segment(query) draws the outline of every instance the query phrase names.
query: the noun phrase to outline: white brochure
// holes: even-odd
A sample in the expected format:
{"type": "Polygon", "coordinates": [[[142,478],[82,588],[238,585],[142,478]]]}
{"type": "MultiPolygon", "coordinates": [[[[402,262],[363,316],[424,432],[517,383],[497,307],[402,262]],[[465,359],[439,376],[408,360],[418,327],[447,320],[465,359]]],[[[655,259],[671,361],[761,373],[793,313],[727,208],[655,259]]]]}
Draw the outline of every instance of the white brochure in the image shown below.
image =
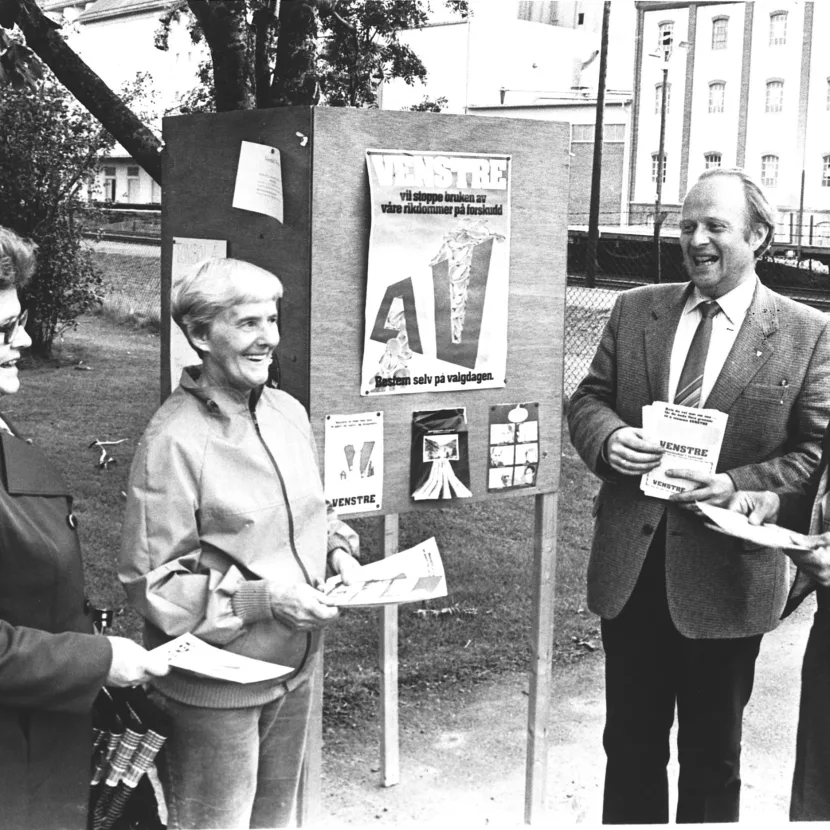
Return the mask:
{"type": "Polygon", "coordinates": [[[665,474],[667,469],[684,469],[697,471],[705,475],[714,475],[716,469],[727,421],[727,414],[713,409],[702,409],[658,402],[643,407],[643,432],[648,439],[661,445],[664,452],[659,466],[641,477],[641,489],[646,495],[667,500],[672,494],[694,489],[695,484],[688,480],[669,477],[665,474]]]}
{"type": "Polygon", "coordinates": [[[695,502],[697,506],[705,517],[710,520],[714,529],[726,534],[749,541],[764,547],[797,550],[810,550],[808,546],[804,544],[805,538],[802,534],[795,532],[774,524],[750,525],[746,515],[705,503],[695,502]]]}
{"type": "Polygon", "coordinates": [[[210,645],[190,633],[186,633],[154,649],[152,653],[162,653],[171,667],[199,676],[239,683],[249,683],[276,679],[291,673],[293,669],[289,667],[258,660],[223,650],[210,645]]]}
{"type": "Polygon", "coordinates": [[[430,538],[414,547],[363,566],[362,573],[364,581],[348,586],[342,584],[339,576],[327,580],[324,590],[337,605],[356,607],[393,604],[427,600],[447,596],[447,586],[442,562],[435,538],[430,538]]]}

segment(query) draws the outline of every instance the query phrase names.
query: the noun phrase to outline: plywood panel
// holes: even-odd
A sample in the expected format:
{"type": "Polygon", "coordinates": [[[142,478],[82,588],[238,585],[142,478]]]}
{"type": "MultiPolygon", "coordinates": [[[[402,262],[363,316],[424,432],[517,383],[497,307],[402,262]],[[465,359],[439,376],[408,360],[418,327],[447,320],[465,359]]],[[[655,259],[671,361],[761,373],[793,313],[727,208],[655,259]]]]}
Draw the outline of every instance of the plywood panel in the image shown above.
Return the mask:
{"type": "Polygon", "coordinates": [[[412,410],[467,407],[472,495],[475,500],[557,491],[559,476],[568,190],[568,125],[548,122],[421,113],[321,109],[314,110],[314,156],[312,216],[311,418],[320,447],[324,439],[323,428],[325,414],[385,410],[384,513],[448,506],[449,501],[412,502],[409,493],[409,454],[412,410]],[[505,154],[512,155],[510,273],[507,386],[503,389],[361,397],[359,391],[362,356],[370,212],[368,179],[364,155],[366,148],[505,154]],[[536,488],[488,493],[486,489],[489,406],[532,401],[540,402],[541,459],[536,488]]]}
{"type": "MultiPolygon", "coordinates": [[[[276,273],[284,282],[285,294],[281,306],[281,343],[278,351],[285,387],[308,406],[309,354],[309,272],[311,149],[311,110],[309,107],[173,117],[164,119],[164,177],[162,271],[162,291],[165,304],[169,296],[172,237],[228,239],[228,256],[244,259],[276,273]],[[277,147],[281,154],[284,200],[284,224],[271,217],[231,207],[241,141],[245,140],[277,147]]],[[[169,342],[163,339],[163,366],[169,342]]],[[[162,312],[170,314],[166,304],[162,312]]]]}

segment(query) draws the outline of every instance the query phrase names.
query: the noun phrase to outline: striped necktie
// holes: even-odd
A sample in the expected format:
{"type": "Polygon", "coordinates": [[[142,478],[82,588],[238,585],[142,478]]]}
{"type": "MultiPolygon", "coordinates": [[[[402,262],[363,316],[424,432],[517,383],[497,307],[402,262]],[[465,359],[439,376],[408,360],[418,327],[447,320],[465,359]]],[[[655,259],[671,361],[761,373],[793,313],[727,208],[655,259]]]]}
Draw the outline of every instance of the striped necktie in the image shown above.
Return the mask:
{"type": "Polygon", "coordinates": [[[701,407],[701,390],[704,371],[711,336],[714,317],[721,311],[720,307],[716,301],[702,302],[698,307],[701,315],[701,319],[693,338],[682,370],[674,400],[675,404],[691,407],[701,407]]]}

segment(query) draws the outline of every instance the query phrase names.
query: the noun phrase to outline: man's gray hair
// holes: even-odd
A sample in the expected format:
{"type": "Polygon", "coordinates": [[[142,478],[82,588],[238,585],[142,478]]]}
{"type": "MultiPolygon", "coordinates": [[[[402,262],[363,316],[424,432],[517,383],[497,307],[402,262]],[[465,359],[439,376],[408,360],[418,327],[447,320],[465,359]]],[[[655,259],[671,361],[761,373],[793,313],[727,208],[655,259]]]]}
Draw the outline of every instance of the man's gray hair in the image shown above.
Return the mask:
{"type": "Polygon", "coordinates": [[[711,168],[704,171],[700,176],[698,182],[721,176],[736,178],[741,182],[744,191],[748,220],[748,233],[753,226],[760,225],[767,229],[762,243],[755,252],[756,259],[766,252],[772,243],[775,233],[776,226],[774,214],[762,187],[754,178],[741,168],[711,168]]]}

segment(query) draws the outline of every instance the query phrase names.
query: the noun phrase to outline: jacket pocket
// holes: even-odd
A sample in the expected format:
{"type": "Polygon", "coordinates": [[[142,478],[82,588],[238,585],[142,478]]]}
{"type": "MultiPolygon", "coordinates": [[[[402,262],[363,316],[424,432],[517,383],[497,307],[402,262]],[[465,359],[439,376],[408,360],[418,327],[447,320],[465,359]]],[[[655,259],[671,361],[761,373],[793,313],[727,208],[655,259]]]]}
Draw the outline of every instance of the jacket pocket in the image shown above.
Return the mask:
{"type": "Polygon", "coordinates": [[[742,396],[755,402],[775,404],[782,404],[789,399],[791,386],[785,381],[775,384],[763,384],[759,383],[747,385],[742,392],[742,396]]]}

